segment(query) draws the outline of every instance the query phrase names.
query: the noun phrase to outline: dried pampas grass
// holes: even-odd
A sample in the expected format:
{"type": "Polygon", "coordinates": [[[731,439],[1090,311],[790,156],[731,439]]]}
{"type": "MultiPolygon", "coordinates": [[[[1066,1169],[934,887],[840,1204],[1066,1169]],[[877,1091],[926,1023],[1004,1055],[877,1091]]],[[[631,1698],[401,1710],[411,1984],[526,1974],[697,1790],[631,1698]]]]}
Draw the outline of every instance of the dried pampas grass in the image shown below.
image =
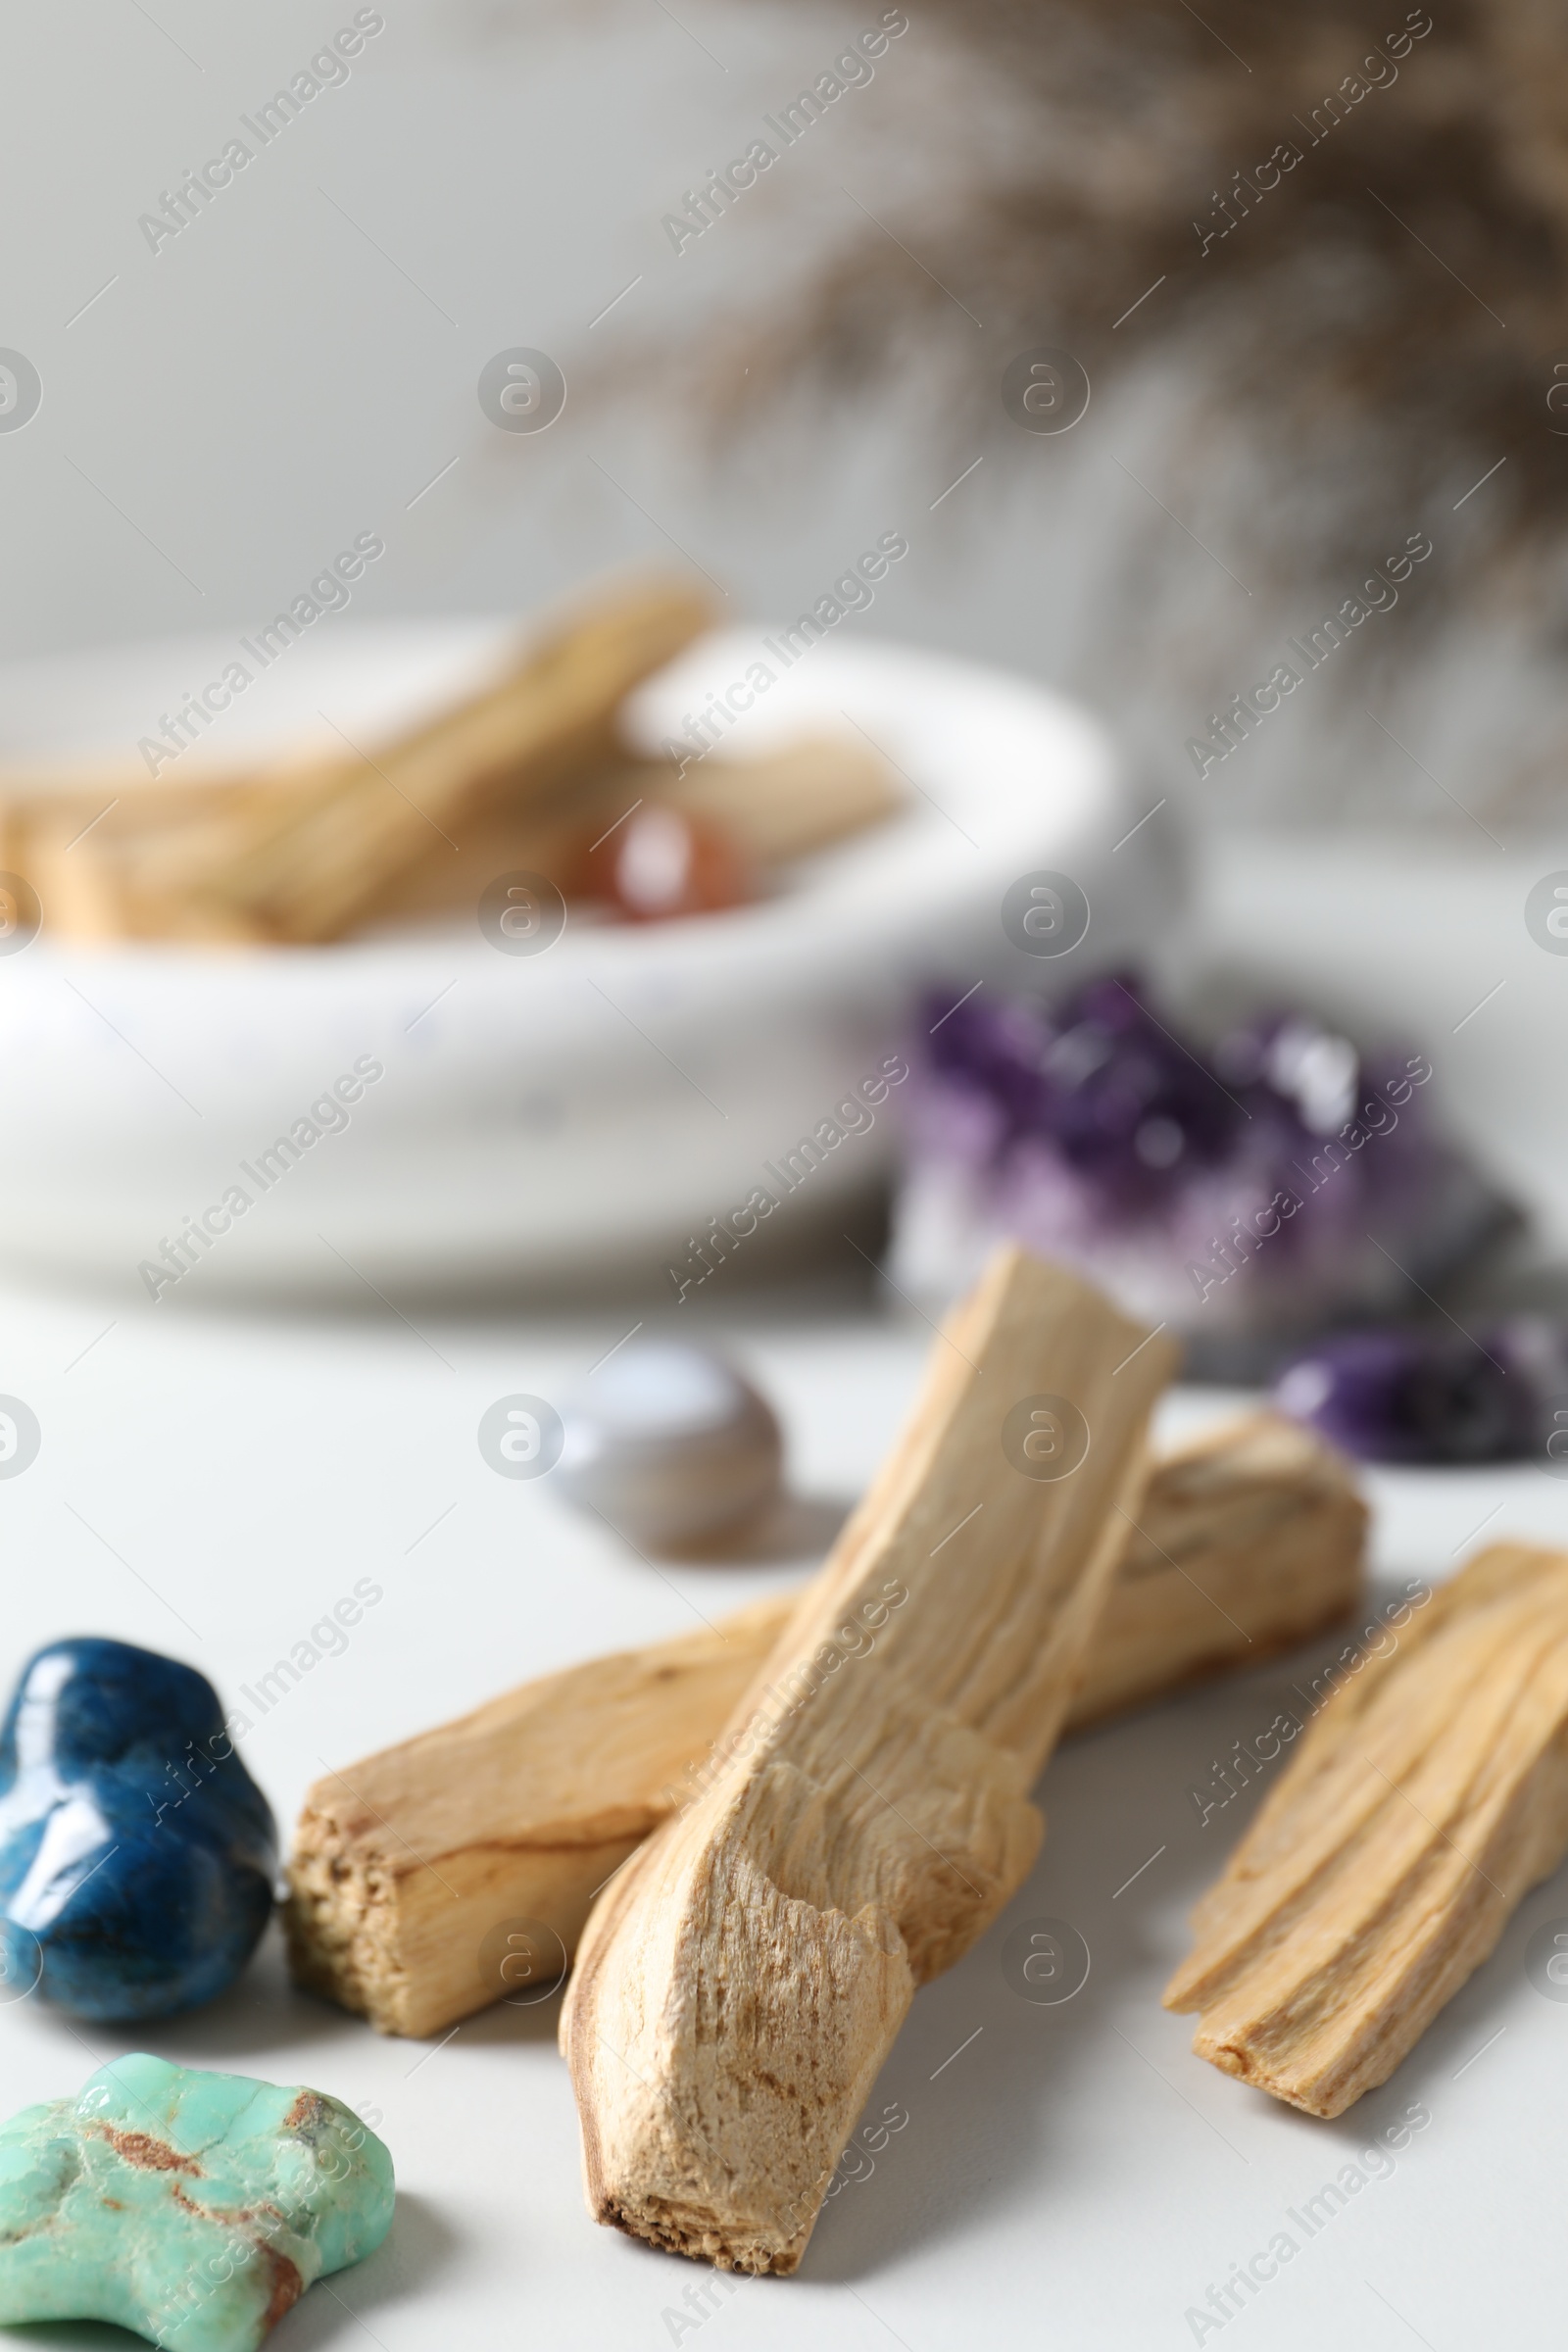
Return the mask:
{"type": "Polygon", "coordinates": [[[1200,423],[1222,428],[1233,472],[1241,428],[1281,492],[1267,518],[1274,539],[1288,511],[1290,566],[1332,568],[1496,471],[1460,522],[1501,574],[1560,540],[1568,473],[1568,11],[1555,0],[1439,0],[1407,10],[1400,0],[1321,0],[1309,10],[1245,0],[929,0],[911,26],[910,48],[936,34],[970,71],[983,60],[998,91],[998,128],[931,103],[929,74],[898,131],[924,143],[944,196],[922,213],[917,190],[892,219],[907,249],[871,222],[784,300],[745,314],[729,332],[725,376],[736,415],[808,375],[831,387],[867,386],[917,339],[924,366],[950,347],[957,376],[1005,432],[997,382],[1007,356],[1035,344],[1066,345],[1100,388],[1172,357],[1200,391],[1200,423]],[[982,339],[957,316],[959,304],[985,325],[982,339]]]}

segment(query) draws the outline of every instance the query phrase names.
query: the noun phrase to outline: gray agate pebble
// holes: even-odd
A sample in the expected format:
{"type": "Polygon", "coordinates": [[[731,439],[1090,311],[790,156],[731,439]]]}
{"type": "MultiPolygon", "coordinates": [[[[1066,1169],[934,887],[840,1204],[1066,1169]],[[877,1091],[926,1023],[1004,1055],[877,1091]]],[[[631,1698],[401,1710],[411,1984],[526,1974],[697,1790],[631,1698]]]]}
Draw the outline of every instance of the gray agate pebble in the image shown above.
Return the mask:
{"type": "Polygon", "coordinates": [[[709,1538],[758,1515],[779,1493],[782,1452],[780,1427],[768,1403],[723,1358],[698,1348],[673,1341],[647,1341],[622,1347],[563,1407],[564,1441],[556,1478],[573,1502],[600,1515],[634,1544],[666,1550],[709,1538]]]}

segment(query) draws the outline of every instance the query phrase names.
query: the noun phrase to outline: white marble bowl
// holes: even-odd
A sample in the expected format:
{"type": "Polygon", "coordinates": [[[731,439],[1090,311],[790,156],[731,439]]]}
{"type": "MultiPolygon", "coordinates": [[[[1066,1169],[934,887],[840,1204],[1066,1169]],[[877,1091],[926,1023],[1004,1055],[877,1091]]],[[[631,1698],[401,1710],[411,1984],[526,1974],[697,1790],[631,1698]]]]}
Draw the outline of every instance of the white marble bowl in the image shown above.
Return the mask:
{"type": "MultiPolygon", "coordinates": [[[[224,952],[34,943],[0,960],[0,1064],[6,1072],[6,1117],[0,1125],[0,1251],[26,1265],[84,1272],[158,1298],[530,1285],[691,1265],[688,1240],[737,1205],[879,1065],[907,1047],[921,990],[1073,983],[1146,946],[1174,912],[1178,861],[1165,811],[1123,840],[1152,799],[1127,778],[1103,730],[1053,692],[923,651],[849,637],[814,644],[734,733],[737,758],[804,728],[861,728],[906,779],[907,808],[890,824],[802,863],[766,902],[726,914],[637,928],[577,923],[535,957],[497,953],[472,919],[322,949],[224,952]],[[1087,893],[1093,915],[1083,944],[1050,961],[1008,944],[999,910],[1009,884],[1042,867],[1068,872],[1087,893]],[[312,1126],[322,1128],[264,1190],[265,1152],[312,1126]],[[164,1285],[142,1269],[181,1238],[189,1265],[164,1285]],[[382,1073],[341,1103],[368,1061],[382,1073]]],[[[510,633],[492,624],[339,626],[328,618],[236,703],[205,750],[231,759],[330,717],[357,741],[486,671],[510,633]]],[[[0,762],[128,753],[182,690],[220,669],[224,646],[213,640],[13,665],[0,673],[0,762]]],[[[757,658],[761,632],[746,628],[706,639],[628,705],[627,733],[649,751],[757,658]]],[[[895,1140],[896,1090],[818,1164],[787,1203],[789,1219],[825,1216],[882,1173],[895,1140]]]]}

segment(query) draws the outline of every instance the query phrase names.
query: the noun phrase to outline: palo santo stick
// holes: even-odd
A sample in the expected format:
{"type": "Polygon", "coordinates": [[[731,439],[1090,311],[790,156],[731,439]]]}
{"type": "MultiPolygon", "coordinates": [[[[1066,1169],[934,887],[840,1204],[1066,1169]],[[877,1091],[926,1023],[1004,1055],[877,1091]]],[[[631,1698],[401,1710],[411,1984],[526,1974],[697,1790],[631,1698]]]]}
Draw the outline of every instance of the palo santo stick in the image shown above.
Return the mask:
{"type": "Polygon", "coordinates": [[[1125,1551],[1095,1634],[1068,1726],[1075,1730],[1216,1671],[1255,1667],[1346,1615],[1360,1593],[1367,1511],[1345,1460],[1301,1425],[1262,1411],[1224,1425],[1156,1465],[1127,1536],[1125,1551]]]}
{"type": "Polygon", "coordinates": [[[694,761],[680,777],[666,771],[662,786],[651,780],[650,797],[727,829],[749,861],[766,867],[810,855],[899,812],[906,803],[886,762],[872,751],[844,737],[804,738],[758,759],[694,761]]]}
{"type": "Polygon", "coordinates": [[[133,884],[146,908],[140,920],[172,938],[193,922],[205,936],[214,924],[246,929],[254,938],[301,942],[333,940],[352,927],[364,906],[399,873],[421,859],[432,831],[452,831],[500,802],[522,803],[563,787],[576,774],[609,763],[618,753],[617,710],[628,691],[689,643],[712,617],[708,604],[684,586],[655,585],[607,595],[528,646],[517,667],[491,687],[392,742],[277,770],[277,798],[241,795],[225,841],[217,846],[204,828],[182,856],[176,841],[150,874],[144,859],[133,884]]]}
{"type": "Polygon", "coordinates": [[[667,761],[625,762],[545,803],[497,809],[460,829],[457,854],[432,836],[425,854],[362,909],[361,922],[384,923],[462,908],[470,914],[486,885],[509,869],[541,872],[570,896],[589,846],[640,805],[670,807],[726,832],[747,868],[765,869],[820,851],[894,814],[905,805],[890,770],[872,752],[839,737],[806,738],[758,759],[695,761],[681,777],[667,761]]]}
{"type": "MultiPolygon", "coordinates": [[[[310,1789],[295,1838],[286,1919],[295,1977],[393,2034],[433,2034],[490,2002],[499,1984],[477,1962],[486,1935],[511,1919],[536,1923],[572,1954],[594,1894],[639,1840],[695,1791],[713,1745],[800,1601],[797,1591],[760,1599],[707,1632],[598,1659],[516,1689],[470,1715],[357,1763],[310,1789]]],[[[1359,1593],[1365,1512],[1343,1461],[1300,1426],[1262,1413],[1229,1424],[1156,1465],[1142,1499],[1067,1721],[1070,1731],[1203,1675],[1255,1664],[1344,1616],[1359,1593]]]]}
{"type": "MultiPolygon", "coordinates": [[[[670,807],[723,829],[750,869],[762,870],[820,851],[896,813],[904,805],[887,765],[863,747],[837,737],[805,738],[753,760],[710,760],[678,777],[668,761],[624,761],[573,780],[561,792],[450,819],[450,839],[423,827],[421,852],[357,906],[356,930],[461,910],[471,917],[483,891],[500,874],[518,869],[545,874],[570,895],[589,845],[639,804],[670,807]]],[[[162,936],[201,942],[246,942],[258,937],[253,915],[200,884],[201,875],[225,863],[243,828],[305,823],[318,804],[318,785],[281,777],[268,782],[217,780],[198,786],[147,786],[23,797],[12,806],[8,870],[24,872],[41,898],[46,927],[57,935],[95,940],[162,936]],[[190,888],[176,901],[175,878],[183,876],[190,888]]]]}
{"type": "MultiPolygon", "coordinates": [[[[41,901],[43,927],[53,935],[96,942],[129,939],[173,939],[190,944],[240,945],[258,942],[256,924],[242,909],[212,899],[165,897],[172,867],[195,871],[228,854],[241,824],[274,820],[289,800],[281,786],[222,784],[199,791],[186,789],[172,806],[160,807],[154,793],[125,799],[92,825],[75,808],[39,803],[19,815],[19,870],[26,873],[41,901]]],[[[306,802],[296,794],[293,804],[302,815],[306,802]]]]}
{"type": "MultiPolygon", "coordinates": [[[[905,804],[884,761],[858,744],[828,736],[802,739],[756,759],[695,761],[682,776],[666,761],[625,761],[568,781],[565,789],[451,817],[449,838],[423,827],[420,851],[359,904],[354,928],[474,908],[486,885],[510,869],[541,872],[570,894],[588,846],[639,804],[670,807],[722,829],[753,871],[815,854],[896,813],[905,804]]],[[[0,791],[6,869],[24,873],[42,901],[45,926],[57,935],[95,940],[167,937],[195,942],[248,942],[260,936],[254,914],[202,880],[233,859],[236,841],[252,831],[283,832],[308,822],[320,806],[320,779],[294,771],[268,778],[228,777],[182,785],[149,785],[143,776],[56,791],[0,791]]]]}
{"type": "Polygon", "coordinates": [[[583,2130],[586,2187],[594,2216],[656,2244],[747,2272],[791,2272],[799,2263],[837,2159],[918,1985],[958,1959],[1028,1874],[1045,1827],[1027,1794],[1058,1733],[1123,1540],[1116,1508],[1131,1505],[1142,1482],[1145,1422],[1175,1354],[1064,1269],[1003,1250],[938,1340],[912,1419],[763,1668],[764,1684],[742,1703],[751,1718],[704,1795],[650,1838],[601,1895],[584,1933],[561,2023],[583,2130]],[[846,1622],[882,1627],[869,1650],[810,1688],[813,1663],[846,1622]],[[1088,1451],[1071,1474],[1037,1483],[1030,1466],[1070,1445],[1075,1413],[1089,1432],[1088,1451]]]}
{"type": "Polygon", "coordinates": [[[172,864],[198,865],[231,846],[238,823],[304,803],[278,782],[227,775],[199,782],[153,781],[139,768],[105,772],[98,778],[74,774],[50,787],[27,775],[0,777],[0,859],[5,869],[24,875],[40,898],[43,927],[54,935],[98,941],[160,936],[227,940],[254,938],[254,926],[234,913],[182,907],[172,917],[144,907],[137,875],[146,866],[152,899],[172,864]]]}
{"type": "Polygon", "coordinates": [[[285,1918],[293,1975],[394,2034],[429,2034],[494,2001],[501,1986],[479,1964],[485,1936],[511,1919],[538,1924],[573,1952],[595,1892],[675,1803],[675,1791],[743,1694],[800,1596],[760,1599],[713,1630],[594,1659],[511,1690],[478,1710],[319,1781],[309,1790],[296,1834],[285,1918]]]}
{"type": "Polygon", "coordinates": [[[1523,1892],[1555,1870],[1568,1847],[1568,1555],[1502,1544],[1483,1551],[1398,1631],[1394,1647],[1364,1660],[1320,1712],[1220,1881],[1195,1912],[1196,1948],[1166,1989],[1167,2007],[1201,2012],[1193,2047],[1214,2065],[1315,2116],[1336,2117],[1392,2074],[1439,2010],[1491,1951],[1523,1892]]]}

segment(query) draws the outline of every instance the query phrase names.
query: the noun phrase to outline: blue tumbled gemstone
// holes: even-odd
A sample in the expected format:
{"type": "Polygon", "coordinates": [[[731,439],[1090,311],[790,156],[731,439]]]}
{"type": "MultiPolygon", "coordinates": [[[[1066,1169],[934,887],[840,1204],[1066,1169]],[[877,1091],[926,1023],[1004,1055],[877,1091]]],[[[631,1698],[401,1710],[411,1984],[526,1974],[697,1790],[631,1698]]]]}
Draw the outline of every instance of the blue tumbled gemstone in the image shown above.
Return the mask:
{"type": "Polygon", "coordinates": [[[85,1637],[56,1642],[35,1654],[22,1674],[0,1734],[0,2000],[32,1990],[90,2020],[126,2021],[154,2018],[212,1999],[235,1979],[262,1936],[270,1911],[277,1854],[273,1816],[225,1733],[219,1696],[203,1676],[175,1660],[113,1640],[85,1637]]]}

